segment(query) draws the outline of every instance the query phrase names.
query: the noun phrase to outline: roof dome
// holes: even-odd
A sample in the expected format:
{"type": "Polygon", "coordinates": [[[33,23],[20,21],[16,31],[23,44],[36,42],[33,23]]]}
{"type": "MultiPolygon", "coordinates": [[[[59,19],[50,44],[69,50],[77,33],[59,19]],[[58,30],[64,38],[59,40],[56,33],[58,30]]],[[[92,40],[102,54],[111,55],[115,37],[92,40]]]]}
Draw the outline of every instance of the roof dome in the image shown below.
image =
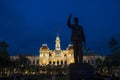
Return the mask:
{"type": "Polygon", "coordinates": [[[42,44],[42,48],[41,46],[40,50],[49,50],[48,46],[46,45],[48,44],[42,44]]]}
{"type": "Polygon", "coordinates": [[[73,50],[73,45],[69,44],[67,50],[73,50]]]}

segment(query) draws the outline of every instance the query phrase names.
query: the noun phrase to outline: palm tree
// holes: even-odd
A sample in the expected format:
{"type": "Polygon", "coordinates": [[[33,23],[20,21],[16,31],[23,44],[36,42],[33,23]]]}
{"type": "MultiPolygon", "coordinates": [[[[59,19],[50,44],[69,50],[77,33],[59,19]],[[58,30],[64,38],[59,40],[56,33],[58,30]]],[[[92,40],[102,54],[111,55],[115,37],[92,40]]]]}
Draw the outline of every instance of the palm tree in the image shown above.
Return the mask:
{"type": "Polygon", "coordinates": [[[109,47],[110,47],[112,52],[114,53],[117,49],[118,47],[117,48],[118,43],[117,39],[113,37],[112,37],[109,42],[109,47]]]}

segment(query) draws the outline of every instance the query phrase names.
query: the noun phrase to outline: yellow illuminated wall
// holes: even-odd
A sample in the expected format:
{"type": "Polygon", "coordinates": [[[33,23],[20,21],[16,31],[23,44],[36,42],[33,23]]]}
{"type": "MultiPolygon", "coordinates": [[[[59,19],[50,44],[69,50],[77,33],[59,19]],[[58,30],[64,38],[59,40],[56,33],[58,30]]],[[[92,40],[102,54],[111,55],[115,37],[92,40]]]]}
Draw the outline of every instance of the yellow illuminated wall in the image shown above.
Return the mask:
{"type": "Polygon", "coordinates": [[[46,60],[43,59],[42,61],[42,65],[46,65],[46,60]]]}

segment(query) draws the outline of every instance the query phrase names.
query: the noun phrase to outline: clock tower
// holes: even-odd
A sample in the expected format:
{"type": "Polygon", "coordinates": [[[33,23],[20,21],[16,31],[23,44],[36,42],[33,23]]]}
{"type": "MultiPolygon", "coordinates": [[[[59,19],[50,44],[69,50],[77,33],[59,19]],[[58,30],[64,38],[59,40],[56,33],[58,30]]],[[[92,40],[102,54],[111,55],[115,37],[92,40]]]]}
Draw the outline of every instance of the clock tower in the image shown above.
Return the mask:
{"type": "Polygon", "coordinates": [[[57,33],[56,41],[54,42],[56,42],[55,46],[55,50],[61,50],[60,43],[59,33],[58,35],[57,33]]]}

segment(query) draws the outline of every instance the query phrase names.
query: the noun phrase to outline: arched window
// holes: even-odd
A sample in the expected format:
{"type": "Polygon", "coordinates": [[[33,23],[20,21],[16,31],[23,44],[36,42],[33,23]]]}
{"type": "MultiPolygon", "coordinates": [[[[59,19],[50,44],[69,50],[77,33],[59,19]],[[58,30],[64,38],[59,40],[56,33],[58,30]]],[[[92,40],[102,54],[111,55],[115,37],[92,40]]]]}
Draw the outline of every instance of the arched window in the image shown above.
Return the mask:
{"type": "Polygon", "coordinates": [[[59,65],[59,61],[57,61],[57,65],[59,65]]]}
{"type": "Polygon", "coordinates": [[[68,56],[66,55],[65,53],[64,57],[68,56]]]}
{"type": "Polygon", "coordinates": [[[50,64],[53,62],[49,61],[49,65],[50,64]]]}
{"type": "Polygon", "coordinates": [[[39,60],[37,60],[37,64],[39,64],[39,60]]]}
{"type": "Polygon", "coordinates": [[[94,64],[94,62],[95,61],[91,60],[91,64],[94,64]]]}
{"type": "Polygon", "coordinates": [[[86,63],[86,60],[84,60],[84,63],[86,63]]]}
{"type": "Polygon", "coordinates": [[[63,60],[61,60],[61,65],[63,65],[63,60]]]}
{"type": "Polygon", "coordinates": [[[55,61],[53,61],[54,66],[55,65],[55,61]]]}
{"type": "Polygon", "coordinates": [[[89,63],[90,63],[89,59],[88,62],[89,63]]]}
{"type": "Polygon", "coordinates": [[[65,61],[65,64],[67,64],[67,61],[65,61]]]}
{"type": "Polygon", "coordinates": [[[35,64],[35,60],[33,60],[33,64],[35,64]]]}
{"type": "Polygon", "coordinates": [[[46,65],[46,60],[43,59],[42,61],[42,65],[46,65]]]}
{"type": "Polygon", "coordinates": [[[52,57],[51,53],[49,53],[49,57],[52,57]]]}

